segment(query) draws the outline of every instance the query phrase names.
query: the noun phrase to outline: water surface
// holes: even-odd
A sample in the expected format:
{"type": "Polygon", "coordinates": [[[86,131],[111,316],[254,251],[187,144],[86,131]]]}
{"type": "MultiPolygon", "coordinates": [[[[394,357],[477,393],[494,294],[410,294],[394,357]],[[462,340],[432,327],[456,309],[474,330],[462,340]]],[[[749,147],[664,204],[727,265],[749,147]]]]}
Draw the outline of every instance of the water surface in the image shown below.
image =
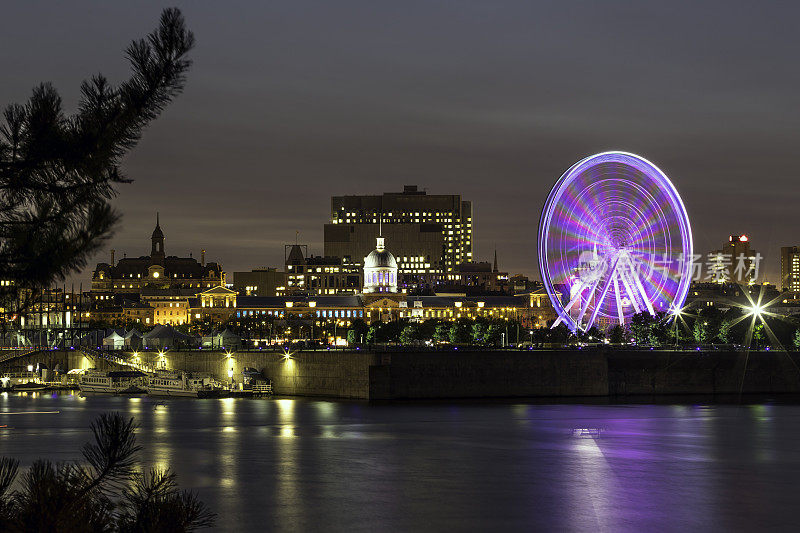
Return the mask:
{"type": "Polygon", "coordinates": [[[80,446],[89,439],[88,423],[103,411],[119,411],[137,419],[143,460],[150,465],[174,467],[182,487],[193,489],[219,516],[218,529],[234,531],[490,531],[598,531],[797,530],[796,508],[800,501],[800,406],[763,404],[744,406],[642,405],[545,405],[530,403],[411,403],[377,404],[299,399],[156,400],[147,398],[5,393],[0,398],[0,437],[0,453],[18,458],[26,465],[39,456],[62,461],[79,457],[80,446]]]}

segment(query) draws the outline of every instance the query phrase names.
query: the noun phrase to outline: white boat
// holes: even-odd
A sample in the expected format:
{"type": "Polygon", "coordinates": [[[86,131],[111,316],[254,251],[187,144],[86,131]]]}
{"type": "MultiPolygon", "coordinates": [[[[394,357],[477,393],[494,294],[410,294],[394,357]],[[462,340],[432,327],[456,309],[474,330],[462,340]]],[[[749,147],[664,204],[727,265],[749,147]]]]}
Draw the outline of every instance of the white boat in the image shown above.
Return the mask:
{"type": "Polygon", "coordinates": [[[183,372],[169,372],[159,371],[147,377],[147,389],[148,395],[154,396],[175,397],[204,397],[214,395],[216,389],[211,377],[195,376],[191,374],[183,372]]]}
{"type": "Polygon", "coordinates": [[[146,394],[145,381],[146,374],[139,371],[106,371],[90,370],[82,373],[78,381],[79,387],[82,393],[126,394],[146,394]]]}

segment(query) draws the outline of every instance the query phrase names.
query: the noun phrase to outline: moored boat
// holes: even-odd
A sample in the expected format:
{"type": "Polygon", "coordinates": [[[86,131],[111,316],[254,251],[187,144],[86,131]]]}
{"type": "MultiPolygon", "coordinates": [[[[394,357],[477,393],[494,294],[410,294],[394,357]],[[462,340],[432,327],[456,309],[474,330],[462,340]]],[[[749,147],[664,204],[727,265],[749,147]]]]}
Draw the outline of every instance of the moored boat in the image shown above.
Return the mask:
{"type": "Polygon", "coordinates": [[[79,387],[82,393],[88,392],[92,393],[115,394],[143,394],[147,392],[145,386],[146,373],[136,370],[114,371],[104,371],[90,370],[83,373],[78,380],[79,387]]]}
{"type": "Polygon", "coordinates": [[[212,397],[219,392],[211,377],[203,376],[198,376],[185,372],[174,372],[159,371],[148,376],[147,381],[147,387],[148,395],[154,396],[173,397],[212,397]]]}
{"type": "Polygon", "coordinates": [[[42,391],[46,389],[46,384],[32,381],[24,383],[19,383],[12,386],[11,389],[16,392],[37,391],[42,391]]]}

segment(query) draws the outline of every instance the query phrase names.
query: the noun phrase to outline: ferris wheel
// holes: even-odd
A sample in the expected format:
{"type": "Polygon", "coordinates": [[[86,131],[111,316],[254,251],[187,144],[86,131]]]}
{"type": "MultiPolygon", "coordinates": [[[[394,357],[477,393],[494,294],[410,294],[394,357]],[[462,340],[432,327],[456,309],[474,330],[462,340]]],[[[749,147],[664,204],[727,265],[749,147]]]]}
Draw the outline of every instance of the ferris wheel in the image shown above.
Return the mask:
{"type": "Polygon", "coordinates": [[[573,331],[619,324],[624,326],[635,313],[646,312],[654,315],[659,312],[670,312],[681,308],[688,292],[692,269],[692,235],[687,213],[677,190],[664,173],[644,158],[626,152],[605,152],[588,157],[578,162],[565,172],[552,189],[543,209],[539,226],[538,259],[543,284],[558,315],[553,327],[563,322],[573,331]]]}

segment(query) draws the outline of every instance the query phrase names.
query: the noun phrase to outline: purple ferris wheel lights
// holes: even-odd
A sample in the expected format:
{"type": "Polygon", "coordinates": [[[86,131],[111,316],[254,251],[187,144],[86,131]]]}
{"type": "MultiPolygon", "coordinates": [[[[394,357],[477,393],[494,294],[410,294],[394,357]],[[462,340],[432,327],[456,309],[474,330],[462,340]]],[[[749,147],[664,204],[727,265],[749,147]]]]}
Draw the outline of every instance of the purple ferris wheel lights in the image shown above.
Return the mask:
{"type": "Polygon", "coordinates": [[[634,313],[647,312],[653,315],[681,307],[687,295],[690,281],[692,250],[691,228],[684,205],[675,187],[663,172],[644,158],[626,152],[605,152],[588,157],[576,163],[561,176],[548,196],[540,219],[538,249],[540,274],[545,288],[558,315],[555,325],[564,322],[572,331],[627,323],[634,313]]]}

